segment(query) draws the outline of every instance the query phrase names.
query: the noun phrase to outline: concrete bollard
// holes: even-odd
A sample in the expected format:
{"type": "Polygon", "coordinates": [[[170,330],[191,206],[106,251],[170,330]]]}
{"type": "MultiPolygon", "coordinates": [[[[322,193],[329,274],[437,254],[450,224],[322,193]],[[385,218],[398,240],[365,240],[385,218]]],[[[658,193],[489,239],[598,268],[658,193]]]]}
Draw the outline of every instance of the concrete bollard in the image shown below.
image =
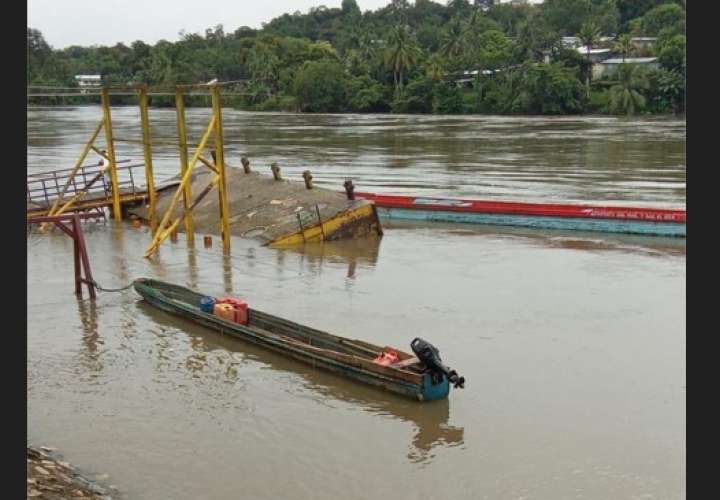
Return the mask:
{"type": "Polygon", "coordinates": [[[312,183],[312,176],[310,171],[308,170],[307,170],[303,172],[303,177],[305,181],[305,184],[307,189],[311,189],[313,188],[312,183]]]}
{"type": "Polygon", "coordinates": [[[250,163],[248,159],[246,157],[242,157],[241,160],[241,161],[245,174],[247,174],[251,173],[250,163]]]}
{"type": "Polygon", "coordinates": [[[275,161],[271,165],[271,169],[275,180],[278,181],[282,180],[280,169],[280,168],[275,161]]]}
{"type": "Polygon", "coordinates": [[[212,246],[212,237],[210,236],[204,236],[203,240],[204,242],[204,247],[207,248],[211,248],[212,246]]]}
{"type": "Polygon", "coordinates": [[[344,186],[348,200],[353,200],[355,199],[354,194],[354,186],[352,180],[349,179],[344,182],[344,186]]]}

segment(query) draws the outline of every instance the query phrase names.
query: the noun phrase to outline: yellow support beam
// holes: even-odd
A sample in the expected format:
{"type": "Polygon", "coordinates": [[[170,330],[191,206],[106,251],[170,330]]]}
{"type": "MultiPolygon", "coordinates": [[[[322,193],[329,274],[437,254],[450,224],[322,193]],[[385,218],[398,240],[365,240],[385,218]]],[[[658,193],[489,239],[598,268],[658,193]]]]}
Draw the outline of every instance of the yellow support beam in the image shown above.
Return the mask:
{"type": "Polygon", "coordinates": [[[145,167],[145,171],[148,201],[149,201],[149,217],[151,232],[154,235],[157,229],[156,210],[156,194],[154,186],[154,179],[152,158],[151,139],[150,129],[148,108],[147,87],[144,86],[139,89],[139,102],[142,131],[143,141],[142,139],[145,167]]]}
{"type": "Polygon", "coordinates": [[[187,170],[186,170],[161,222],[160,222],[158,232],[154,235],[153,239],[146,252],[144,257],[148,257],[158,249],[160,244],[165,240],[176,227],[181,219],[186,219],[189,211],[182,217],[175,222],[172,226],[168,227],[168,223],[180,197],[180,194],[184,192],[186,186],[191,180],[191,173],[207,143],[210,135],[216,126],[216,121],[214,116],[213,116],[195,152],[187,170]]]}
{"type": "Polygon", "coordinates": [[[224,157],[224,149],[220,89],[216,84],[211,87],[212,97],[213,115],[216,123],[215,130],[215,167],[218,169],[219,181],[218,189],[219,193],[219,203],[221,223],[220,228],[224,250],[228,251],[230,247],[229,214],[229,206],[227,192],[227,188],[224,157]]]}
{"type": "Polygon", "coordinates": [[[61,192],[48,213],[48,215],[53,215],[55,211],[65,195],[77,172],[81,167],[83,162],[87,156],[87,155],[93,146],[96,139],[103,125],[103,121],[100,121],[96,127],[88,142],[86,144],[80,156],[72,170],[61,192]]]}
{"type": "Polygon", "coordinates": [[[107,157],[109,161],[109,167],[111,175],[113,204],[113,216],[118,221],[122,219],[122,214],[120,202],[120,197],[116,165],[112,128],[112,121],[111,116],[109,95],[107,87],[103,87],[101,91],[101,101],[103,112],[103,117],[107,148],[107,157]]]}
{"type": "Polygon", "coordinates": [[[217,168],[208,160],[202,156],[200,156],[198,160],[202,163],[217,175],[219,175],[219,172],[217,168]]]}
{"type": "MultiPolygon", "coordinates": [[[[188,168],[188,156],[186,126],[184,99],[182,87],[177,86],[175,92],[177,122],[179,145],[181,168],[181,175],[184,176],[188,168]]],[[[185,231],[188,244],[194,243],[194,223],[192,213],[188,210],[192,197],[191,186],[188,182],[183,191],[183,205],[186,212],[185,221],[185,231]]]]}

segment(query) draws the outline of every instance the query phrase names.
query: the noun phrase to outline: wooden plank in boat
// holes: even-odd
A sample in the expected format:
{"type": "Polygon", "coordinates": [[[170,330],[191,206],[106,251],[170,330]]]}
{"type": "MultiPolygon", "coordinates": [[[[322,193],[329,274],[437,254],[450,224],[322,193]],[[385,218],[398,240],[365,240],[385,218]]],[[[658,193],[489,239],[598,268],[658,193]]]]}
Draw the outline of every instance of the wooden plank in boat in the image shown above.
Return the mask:
{"type": "Polygon", "coordinates": [[[400,368],[398,369],[406,368],[413,365],[418,364],[420,364],[420,360],[417,358],[413,356],[413,357],[408,358],[392,364],[390,366],[394,368],[400,368]]]}

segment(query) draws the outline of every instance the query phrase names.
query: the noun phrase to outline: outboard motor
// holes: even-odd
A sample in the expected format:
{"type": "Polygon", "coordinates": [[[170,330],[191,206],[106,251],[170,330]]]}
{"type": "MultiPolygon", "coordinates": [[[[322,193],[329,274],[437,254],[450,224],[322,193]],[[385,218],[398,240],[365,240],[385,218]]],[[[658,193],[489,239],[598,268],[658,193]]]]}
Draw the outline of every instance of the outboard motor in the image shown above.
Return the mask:
{"type": "Polygon", "coordinates": [[[422,362],[434,373],[444,374],[448,379],[453,384],[455,388],[464,388],[465,378],[458,375],[456,371],[451,369],[443,364],[439,354],[439,350],[428,342],[420,338],[415,338],[410,345],[417,358],[422,362]]]}

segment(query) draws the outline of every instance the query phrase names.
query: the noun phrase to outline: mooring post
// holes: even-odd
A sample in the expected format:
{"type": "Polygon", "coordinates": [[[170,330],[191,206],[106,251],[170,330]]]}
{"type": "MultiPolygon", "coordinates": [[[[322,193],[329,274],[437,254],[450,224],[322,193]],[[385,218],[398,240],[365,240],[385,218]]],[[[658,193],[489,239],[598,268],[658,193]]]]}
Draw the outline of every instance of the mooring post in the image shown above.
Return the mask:
{"type": "Polygon", "coordinates": [[[107,146],[107,157],[109,161],[109,167],[111,175],[112,187],[113,209],[113,217],[118,221],[122,219],[122,213],[120,203],[120,197],[116,164],[112,126],[109,93],[107,87],[103,87],[101,91],[101,99],[103,114],[104,128],[107,146]]]}
{"type": "Polygon", "coordinates": [[[220,89],[218,85],[212,85],[212,95],[213,113],[216,121],[215,134],[215,165],[219,173],[219,181],[218,186],[221,223],[221,233],[223,244],[223,249],[226,251],[230,249],[229,216],[229,205],[228,201],[224,155],[223,131],[221,106],[220,89]]]}
{"type": "MultiPolygon", "coordinates": [[[[183,91],[181,87],[177,86],[175,92],[178,136],[181,167],[181,178],[188,169],[188,153],[186,129],[185,111],[183,91]]],[[[194,244],[194,224],[192,212],[188,209],[192,199],[191,184],[187,183],[183,190],[183,203],[185,215],[185,228],[186,238],[189,245],[194,244]]]]}
{"type": "Polygon", "coordinates": [[[241,161],[245,174],[247,174],[251,173],[250,163],[248,159],[246,157],[242,157],[241,160],[241,161]]]}
{"type": "Polygon", "coordinates": [[[311,171],[307,170],[303,172],[303,177],[305,182],[306,188],[310,190],[311,189],[313,188],[312,181],[312,176],[311,171]]]}
{"type": "Polygon", "coordinates": [[[344,182],[344,186],[348,200],[353,200],[355,199],[354,194],[354,186],[352,180],[348,179],[344,182]]]}
{"type": "Polygon", "coordinates": [[[273,176],[276,181],[278,181],[282,180],[281,174],[280,172],[280,168],[276,162],[271,163],[271,169],[273,176]]]}
{"type": "Polygon", "coordinates": [[[149,204],[149,217],[151,232],[154,235],[157,229],[156,210],[156,194],[154,186],[154,179],[152,159],[151,139],[148,108],[147,86],[142,86],[139,90],[139,102],[143,141],[143,149],[145,165],[146,186],[149,204]]]}

